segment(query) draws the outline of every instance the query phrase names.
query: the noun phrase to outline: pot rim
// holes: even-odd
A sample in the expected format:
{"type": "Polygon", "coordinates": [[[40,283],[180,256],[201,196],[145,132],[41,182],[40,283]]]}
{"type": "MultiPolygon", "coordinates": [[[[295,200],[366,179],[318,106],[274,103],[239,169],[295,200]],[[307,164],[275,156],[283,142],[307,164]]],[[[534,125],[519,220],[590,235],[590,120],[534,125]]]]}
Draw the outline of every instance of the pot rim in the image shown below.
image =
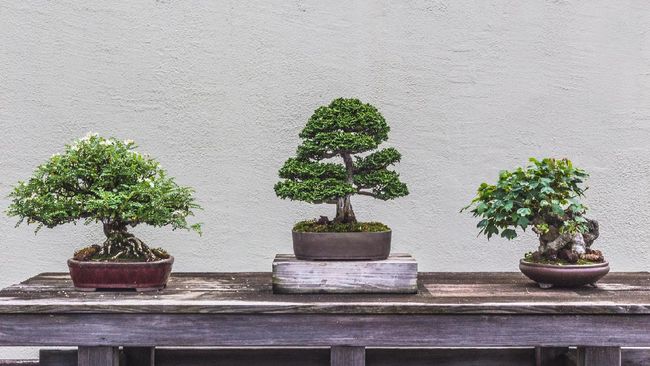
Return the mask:
{"type": "Polygon", "coordinates": [[[365,232],[363,231],[341,232],[316,232],[302,231],[298,231],[292,230],[292,233],[303,234],[384,234],[393,232],[391,231],[393,230],[365,232]]]}
{"type": "Polygon", "coordinates": [[[79,261],[72,258],[68,258],[68,264],[73,264],[79,266],[105,266],[109,265],[130,266],[145,266],[165,264],[169,263],[170,264],[174,264],[174,258],[172,255],[168,258],[151,262],[132,262],[108,261],[79,261]]]}
{"type": "Polygon", "coordinates": [[[520,259],[520,265],[525,265],[525,266],[546,268],[557,269],[585,269],[605,267],[609,267],[609,262],[605,261],[600,263],[588,264],[581,265],[575,264],[568,265],[550,264],[537,263],[529,262],[524,259],[520,259]]]}

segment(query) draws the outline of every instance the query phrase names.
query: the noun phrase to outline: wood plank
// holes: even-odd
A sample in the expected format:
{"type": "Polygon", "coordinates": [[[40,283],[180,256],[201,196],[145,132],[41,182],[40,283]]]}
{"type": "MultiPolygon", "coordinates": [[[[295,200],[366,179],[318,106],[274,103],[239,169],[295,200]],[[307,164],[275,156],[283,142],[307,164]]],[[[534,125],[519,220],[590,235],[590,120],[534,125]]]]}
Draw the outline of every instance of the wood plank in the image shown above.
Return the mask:
{"type": "Polygon", "coordinates": [[[618,347],[578,347],[577,352],[577,366],[621,366],[621,349],[618,347]]]}
{"type": "Polygon", "coordinates": [[[311,294],[318,293],[333,294],[338,293],[351,294],[368,293],[372,294],[393,293],[401,293],[412,294],[417,292],[417,263],[413,257],[407,254],[393,254],[387,260],[367,261],[313,261],[297,260],[294,255],[278,254],[275,258],[272,265],[272,274],[273,292],[283,294],[311,294]]]}
{"type": "Polygon", "coordinates": [[[640,347],[650,345],[650,316],[592,315],[374,315],[264,314],[260,315],[168,314],[64,314],[60,315],[10,314],[0,316],[0,346],[68,346],[123,345],[129,347],[155,344],[159,346],[332,346],[403,347],[496,347],[540,345],[550,347],[578,344],[593,346],[617,346],[640,347]]]}
{"type": "Polygon", "coordinates": [[[366,362],[366,352],[365,347],[361,347],[357,346],[356,347],[344,346],[335,346],[331,347],[330,358],[330,366],[365,366],[366,362]]]}
{"type": "Polygon", "coordinates": [[[74,291],[68,274],[46,273],[0,291],[0,313],[152,313],[275,314],[279,313],[298,314],[530,314],[650,314],[650,273],[611,273],[600,283],[599,288],[559,289],[542,290],[518,273],[420,273],[419,278],[419,293],[414,295],[398,294],[375,295],[369,294],[352,296],[343,294],[311,295],[274,295],[271,290],[271,274],[267,273],[173,273],[167,290],[149,294],[119,291],[88,293],[74,291]]]}
{"type": "Polygon", "coordinates": [[[99,346],[94,346],[92,347],[79,347],[78,352],[78,366],[119,366],[119,347],[99,346]]]}

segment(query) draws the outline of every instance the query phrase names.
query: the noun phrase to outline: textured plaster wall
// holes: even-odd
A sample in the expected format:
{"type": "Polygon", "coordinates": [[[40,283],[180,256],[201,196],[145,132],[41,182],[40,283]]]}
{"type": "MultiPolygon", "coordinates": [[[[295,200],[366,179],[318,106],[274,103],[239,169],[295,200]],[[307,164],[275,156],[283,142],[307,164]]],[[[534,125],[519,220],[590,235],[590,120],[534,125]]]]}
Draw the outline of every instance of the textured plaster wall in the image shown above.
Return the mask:
{"type": "MultiPolygon", "coordinates": [[[[494,181],[499,170],[524,164],[529,156],[569,157],[592,174],[587,201],[603,232],[596,245],[605,251],[615,271],[647,270],[650,257],[650,5],[645,1],[228,1],[5,1],[0,2],[0,207],[5,208],[10,187],[70,141],[91,131],[137,141],[142,151],[157,157],[180,183],[196,187],[198,199],[205,209],[196,218],[205,224],[205,235],[140,228],[136,232],[147,242],[168,248],[176,257],[176,271],[267,271],[275,253],[291,251],[290,228],[296,220],[332,213],[333,207],[278,200],[272,190],[281,163],[295,151],[299,131],[314,109],[338,96],[354,96],[378,106],[392,127],[389,144],[403,152],[403,161],[397,168],[412,192],[409,197],[386,203],[359,196],[354,202],[360,218],[384,221],[394,229],[394,251],[413,253],[424,271],[515,271],[521,254],[536,247],[535,237],[528,233],[515,242],[476,238],[475,219],[458,213],[483,180],[494,181]]],[[[13,228],[15,220],[0,216],[0,288],[41,271],[66,271],[65,262],[75,248],[102,240],[98,226],[69,225],[33,235],[33,227],[13,228]]]]}

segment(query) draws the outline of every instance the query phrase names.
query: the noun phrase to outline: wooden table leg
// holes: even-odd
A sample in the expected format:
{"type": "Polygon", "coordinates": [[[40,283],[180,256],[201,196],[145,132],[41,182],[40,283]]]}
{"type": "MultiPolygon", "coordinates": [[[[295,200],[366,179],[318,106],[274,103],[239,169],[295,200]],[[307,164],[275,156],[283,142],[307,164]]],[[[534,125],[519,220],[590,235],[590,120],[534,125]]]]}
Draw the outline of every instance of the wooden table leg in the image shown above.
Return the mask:
{"type": "Polygon", "coordinates": [[[331,366],[365,366],[365,347],[352,346],[331,346],[330,362],[331,366]]]}
{"type": "Polygon", "coordinates": [[[577,352],[577,366],[621,366],[621,351],[620,347],[578,347],[577,352]]]}
{"type": "Polygon", "coordinates": [[[119,366],[119,347],[101,346],[94,346],[90,347],[78,347],[78,366],[119,366]]]}

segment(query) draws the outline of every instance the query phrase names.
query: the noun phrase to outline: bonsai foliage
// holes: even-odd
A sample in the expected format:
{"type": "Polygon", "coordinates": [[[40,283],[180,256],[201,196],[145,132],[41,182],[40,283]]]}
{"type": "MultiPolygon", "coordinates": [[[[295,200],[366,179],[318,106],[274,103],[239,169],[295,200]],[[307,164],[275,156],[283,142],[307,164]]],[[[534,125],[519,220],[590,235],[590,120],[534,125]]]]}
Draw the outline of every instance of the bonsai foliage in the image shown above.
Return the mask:
{"type": "MultiPolygon", "coordinates": [[[[395,148],[377,149],[381,143],[388,139],[389,127],[380,112],[373,106],[354,99],[334,99],[328,106],[319,107],[310,118],[299,136],[303,143],[298,147],[296,157],[288,159],[280,170],[279,175],[283,180],[274,185],[277,197],[314,203],[326,203],[336,205],[335,224],[353,224],[357,222],[350,199],[354,195],[363,195],[382,200],[388,200],[407,195],[408,191],[407,186],[399,180],[399,174],[388,167],[400,161],[401,155],[395,148]],[[338,157],[343,164],[322,161],[338,157]],[[357,155],[376,150],[364,156],[357,155]]],[[[322,217],[323,223],[331,223],[327,218],[322,217]]]]}
{"type": "Polygon", "coordinates": [[[495,186],[482,182],[472,203],[462,210],[471,209],[473,216],[482,218],[477,226],[488,239],[495,235],[510,239],[517,237],[517,228],[524,230],[530,227],[538,235],[540,242],[538,252],[533,254],[534,259],[539,260],[543,258],[553,261],[559,259],[575,264],[580,258],[591,261],[602,261],[602,253],[591,250],[590,246],[599,234],[598,222],[585,218],[587,207],[580,203],[579,198],[584,195],[585,190],[582,186],[589,174],[573,165],[570,160],[543,159],[539,161],[531,157],[529,166],[511,171],[502,171],[495,186]]]}
{"type": "Polygon", "coordinates": [[[85,260],[129,260],[152,261],[169,256],[161,249],[151,249],[126,229],[143,223],[158,227],[170,225],[173,229],[191,229],[200,233],[200,224],[189,225],[185,218],[193,214],[192,210],[199,208],[192,196],[193,190],[187,187],[181,187],[161,168],[158,162],[135,151],[134,141],[120,141],[113,138],[108,139],[91,134],[66,146],[64,154],[55,154],[46,162],[38,167],[32,177],[26,182],[19,182],[10,195],[12,202],[7,211],[7,215],[20,217],[17,226],[24,222],[38,224],[36,231],[44,226],[49,228],[83,219],[86,224],[101,222],[106,239],[101,246],[97,245],[76,252],[75,258],[85,260]]]}

